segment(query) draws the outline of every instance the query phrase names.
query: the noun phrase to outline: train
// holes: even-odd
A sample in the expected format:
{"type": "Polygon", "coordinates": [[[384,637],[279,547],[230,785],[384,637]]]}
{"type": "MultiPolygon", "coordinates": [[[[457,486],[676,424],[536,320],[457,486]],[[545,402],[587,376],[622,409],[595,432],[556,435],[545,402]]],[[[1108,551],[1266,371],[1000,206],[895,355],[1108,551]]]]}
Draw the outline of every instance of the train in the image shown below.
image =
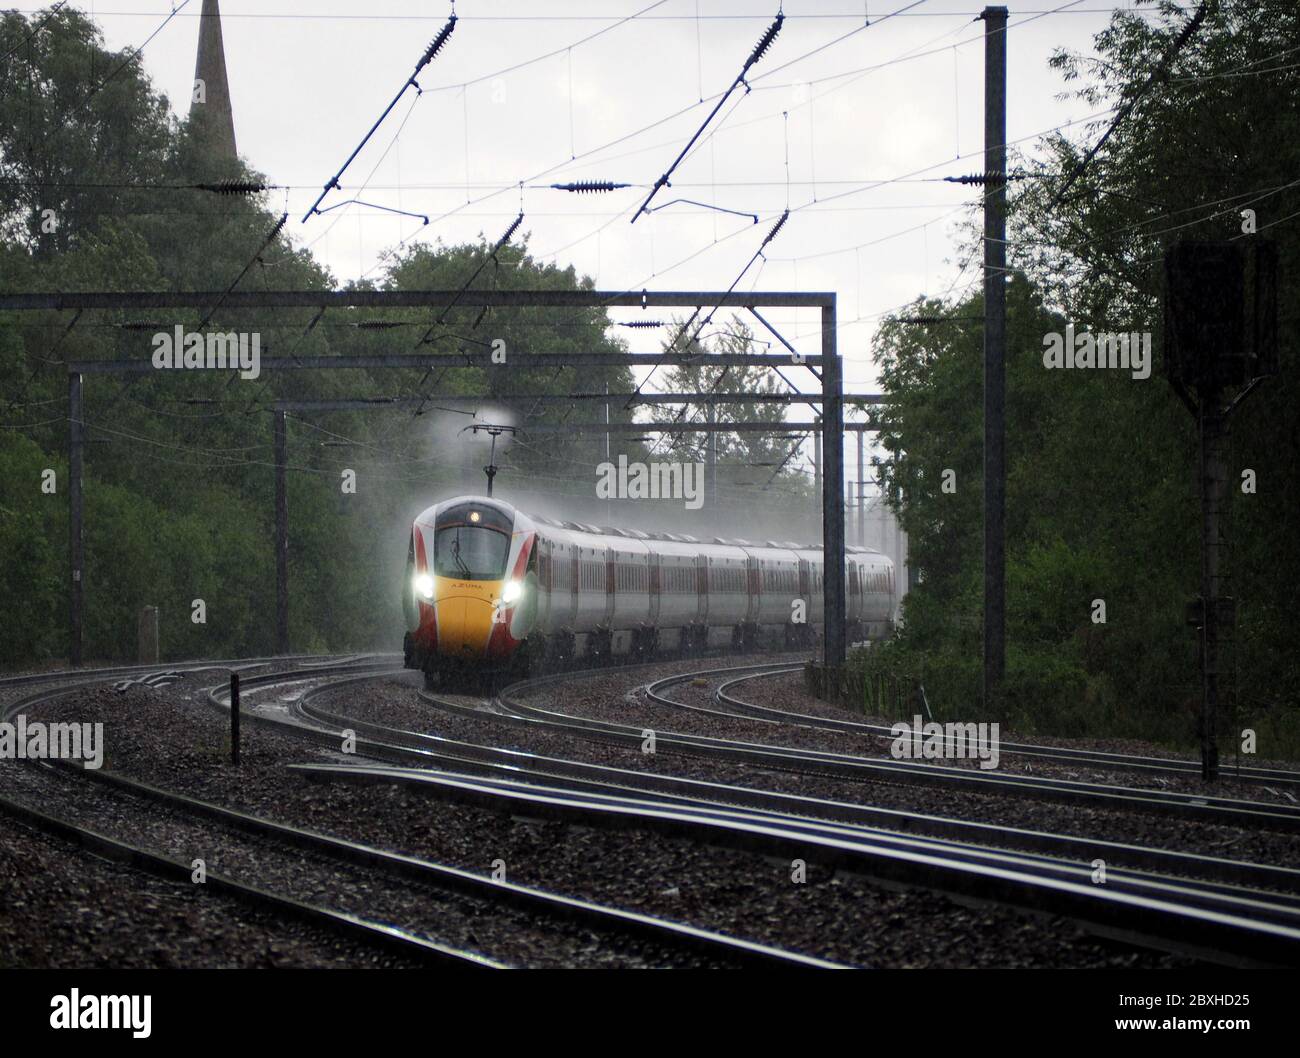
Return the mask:
{"type": "MultiPolygon", "coordinates": [[[[713,650],[752,651],[809,647],[817,642],[823,614],[823,566],[821,545],[715,538],[706,541],[687,534],[598,526],[528,514],[499,499],[464,494],[433,505],[416,517],[411,527],[403,588],[405,666],[422,671],[430,685],[551,671],[579,662],[591,665],[713,650]]],[[[847,547],[845,565],[847,629],[850,642],[881,639],[892,631],[896,592],[894,562],[871,548],[847,547]]]]}

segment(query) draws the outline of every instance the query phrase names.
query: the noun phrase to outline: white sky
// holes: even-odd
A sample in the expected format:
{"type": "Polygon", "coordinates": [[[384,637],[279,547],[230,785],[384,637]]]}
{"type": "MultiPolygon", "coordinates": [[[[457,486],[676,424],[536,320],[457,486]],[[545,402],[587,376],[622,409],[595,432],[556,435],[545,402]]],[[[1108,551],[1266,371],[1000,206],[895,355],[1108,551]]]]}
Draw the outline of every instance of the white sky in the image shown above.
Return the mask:
{"type": "MultiPolygon", "coordinates": [[[[580,195],[524,186],[523,209],[532,254],[594,276],[600,289],[727,289],[789,201],[790,220],[740,286],[838,293],[846,392],[875,388],[869,345],[879,315],[921,294],[943,295],[957,278],[954,226],[980,189],[913,179],[975,172],[983,167],[983,25],[973,0],[925,0],[893,18],[910,0],[786,0],[783,31],[750,76],[753,92],[737,91],[654,205],[685,197],[759,215],[761,221],[680,204],[628,223],[633,212],[735,77],[776,12],[777,0],[459,0],[453,38],[421,76],[422,96],[409,91],[322,206],[354,199],[430,215],[432,224],[356,205],[299,223],[312,201],[388,104],[448,16],[450,4],[409,0],[226,0],[221,5],[238,147],[250,164],[289,190],[290,234],[343,280],[377,275],[379,255],[400,240],[497,240],[520,211],[520,185],[598,178],[643,185],[609,194],[580,195]]],[[[1066,86],[1046,62],[1057,46],[1088,52],[1115,4],[1099,0],[1009,0],[1008,141],[1090,116],[1082,102],[1057,98],[1066,86]]],[[[202,0],[191,0],[142,52],[145,69],[178,109],[188,107],[202,0]]],[[[99,22],[113,48],[138,47],[179,2],[100,0],[79,5],[99,22]]],[[[817,352],[815,314],[776,309],[767,317],[804,352],[817,352]]],[[[659,351],[660,332],[621,331],[638,351],[659,351]]],[[[615,310],[617,319],[636,318],[640,310],[615,310]]],[[[958,289],[980,277],[972,266],[958,289]]]]}

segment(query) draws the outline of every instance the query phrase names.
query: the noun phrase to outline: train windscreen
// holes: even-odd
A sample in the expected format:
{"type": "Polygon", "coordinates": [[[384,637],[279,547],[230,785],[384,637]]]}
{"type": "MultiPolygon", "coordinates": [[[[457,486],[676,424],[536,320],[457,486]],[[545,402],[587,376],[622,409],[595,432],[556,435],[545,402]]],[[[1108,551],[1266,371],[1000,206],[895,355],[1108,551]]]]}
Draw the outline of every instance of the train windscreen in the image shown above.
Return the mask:
{"type": "Polygon", "coordinates": [[[512,522],[503,512],[491,506],[459,505],[440,513],[435,527],[434,542],[434,571],[436,575],[467,580],[499,580],[504,577],[511,539],[512,522]]]}

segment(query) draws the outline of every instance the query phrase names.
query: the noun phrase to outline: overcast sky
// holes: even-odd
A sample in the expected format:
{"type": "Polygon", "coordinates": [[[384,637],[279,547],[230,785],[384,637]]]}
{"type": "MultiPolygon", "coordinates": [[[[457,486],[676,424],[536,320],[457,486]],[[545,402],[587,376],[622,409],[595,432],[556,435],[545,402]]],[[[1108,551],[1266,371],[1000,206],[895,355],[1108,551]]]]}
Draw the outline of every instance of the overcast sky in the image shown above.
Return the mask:
{"type": "MultiPolygon", "coordinates": [[[[355,204],[300,223],[300,218],[405,81],[452,6],[412,0],[224,0],[221,5],[239,151],[252,167],[291,189],[272,198],[291,212],[290,232],[342,281],[379,274],[382,252],[402,241],[498,239],[522,208],[532,254],[591,275],[601,289],[727,289],[788,204],[791,218],[740,286],[838,293],[846,392],[873,389],[870,340],[879,315],[921,294],[942,295],[958,280],[955,228],[978,190],[934,179],[982,169],[983,25],[971,0],[786,0],[784,28],[750,75],[751,93],[738,89],[653,205],[666,207],[629,224],[632,214],[726,89],[777,12],[776,0],[459,0],[455,34],[419,79],[423,95],[409,90],[322,208],[360,197],[368,203],[429,215],[432,224],[355,204]],[[576,179],[612,180],[638,185],[615,193],[583,196],[531,186],[576,179]],[[759,216],[753,219],[671,200],[689,199],[759,216]]],[[[1083,102],[1059,98],[1065,86],[1046,61],[1058,46],[1088,52],[1114,6],[1098,0],[1010,0],[1008,138],[1012,143],[1091,115],[1083,102]]],[[[191,0],[142,52],[145,69],[181,112],[188,108],[202,0],[191,0]]],[[[178,4],[153,0],[100,0],[80,5],[97,19],[113,48],[138,47],[178,4]]],[[[778,310],[768,318],[805,352],[817,352],[815,314],[778,310]]],[[[625,331],[639,350],[658,351],[659,334],[625,331]]],[[[980,277],[974,266],[956,284],[959,290],[980,277]]]]}

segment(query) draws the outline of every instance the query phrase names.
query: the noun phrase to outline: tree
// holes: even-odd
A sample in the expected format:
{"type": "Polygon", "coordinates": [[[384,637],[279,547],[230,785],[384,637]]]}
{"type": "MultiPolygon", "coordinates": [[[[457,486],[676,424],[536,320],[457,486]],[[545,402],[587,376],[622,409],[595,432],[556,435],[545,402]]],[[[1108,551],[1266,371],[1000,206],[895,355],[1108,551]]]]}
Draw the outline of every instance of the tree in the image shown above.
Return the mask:
{"type": "MultiPolygon", "coordinates": [[[[152,372],[127,379],[88,376],[84,387],[87,656],[131,657],[139,606],[159,605],[165,656],[237,656],[271,651],[274,614],[272,405],[277,398],[379,397],[408,393],[559,393],[591,385],[630,386],[626,369],[515,371],[507,357],[517,351],[618,352],[602,310],[497,311],[478,322],[476,308],[459,306],[431,331],[429,313],[350,310],[237,311],[214,306],[150,318],[131,312],[0,315],[0,583],[22,620],[1,630],[0,662],[20,665],[66,652],[66,361],[150,357],[153,334],[179,324],[192,331],[207,314],[212,329],[258,333],[264,355],[304,356],[413,352],[428,331],[433,349],[454,354],[459,340],[502,339],[508,362],[497,372],[450,370],[443,376],[374,371],[293,372],[243,380],[226,371],[152,372]],[[44,469],[57,471],[59,488],[52,496],[39,489],[44,469]],[[208,623],[191,622],[191,603],[204,599],[208,623]]],[[[97,28],[78,12],[63,9],[51,16],[0,15],[0,55],[13,52],[0,93],[0,287],[7,290],[225,290],[242,274],[242,288],[333,290],[334,278],[284,232],[267,241],[279,218],[265,195],[219,195],[196,187],[228,180],[265,184],[264,177],[211,151],[201,130],[177,119],[128,55],[106,52],[97,28]]],[[[447,413],[427,408],[424,414],[299,415],[288,418],[291,637],[299,649],[391,648],[400,639],[399,585],[409,520],[452,480],[446,446],[430,448],[428,424],[447,413]],[[343,471],[355,472],[357,493],[341,491],[343,471]]],[[[486,245],[435,246],[392,252],[377,284],[393,289],[459,289],[483,262],[486,245]]],[[[539,480],[590,491],[599,438],[562,437],[515,448],[502,480],[539,480]]],[[[481,285],[560,290],[592,287],[572,270],[540,266],[519,243],[503,249],[481,274],[481,285]]],[[[576,408],[518,406],[514,412],[530,421],[564,421],[576,408]]]]}
{"type": "MultiPolygon", "coordinates": [[[[1044,337],[1070,323],[1078,330],[1155,332],[1158,357],[1162,254],[1174,238],[1244,238],[1242,208],[1255,208],[1260,231],[1278,242],[1283,277],[1279,294],[1282,378],[1249,398],[1233,423],[1237,469],[1252,468],[1269,492],[1233,497],[1235,591],[1240,601],[1237,670],[1244,715],[1270,726],[1275,751],[1296,747],[1300,664],[1292,632],[1300,613],[1292,585],[1300,574],[1300,553],[1278,543],[1294,536],[1300,491],[1300,412],[1287,393],[1298,366],[1296,344],[1299,185],[1296,107],[1300,81],[1285,57],[1300,46],[1300,13],[1289,2],[1228,2],[1212,6],[1204,25],[1111,137],[1062,204],[1052,202],[1083,150],[1057,136],[1041,145],[1049,160],[1031,180],[1015,185],[1009,223],[1014,272],[1008,287],[1008,619],[1010,716],[1028,726],[1190,739],[1193,729],[1183,703],[1195,687],[1194,642],[1184,622],[1184,605],[1198,590],[1194,425],[1155,368],[1146,380],[1116,371],[1048,371],[1043,362],[1044,337]],[[1088,604],[1097,597],[1107,602],[1107,623],[1093,624],[1088,604]]],[[[913,671],[924,664],[933,701],[967,712],[977,700],[981,588],[981,332],[953,318],[983,314],[978,295],[957,304],[922,304],[906,314],[940,315],[955,322],[913,329],[894,318],[876,337],[889,406],[879,411],[884,446],[896,453],[883,470],[904,489],[902,517],[923,582],[908,600],[904,635],[868,663],[913,671]],[[939,489],[944,469],[956,470],[957,492],[939,489]]],[[[1096,107],[1134,99],[1188,16],[1170,4],[1157,24],[1120,11],[1096,39],[1097,59],[1061,54],[1053,61],[1096,107]]],[[[1080,139],[1092,144],[1110,121],[1109,113],[1080,139]]]]}
{"type": "MultiPolygon", "coordinates": [[[[808,479],[802,472],[800,452],[806,439],[790,435],[782,426],[789,404],[756,401],[716,403],[713,411],[716,423],[771,423],[772,431],[713,434],[720,498],[739,505],[751,502],[756,489],[775,500],[795,506],[813,496],[808,479]]],[[[688,357],[712,354],[753,354],[763,352],[749,327],[734,315],[729,322],[702,332],[699,337],[682,345],[678,335],[687,321],[675,320],[664,343],[665,358],[679,361],[660,371],[658,384],[664,392],[697,393],[783,394],[791,392],[790,386],[763,367],[719,367],[703,362],[692,362],[688,357]],[[678,354],[679,345],[687,351],[678,354]]],[[[653,422],[707,422],[709,415],[708,404],[702,401],[679,406],[650,405],[650,417],[653,422]]],[[[665,451],[687,454],[698,460],[708,459],[709,434],[685,432],[662,444],[665,451]]],[[[805,418],[811,419],[816,412],[808,408],[805,418]]]]}

